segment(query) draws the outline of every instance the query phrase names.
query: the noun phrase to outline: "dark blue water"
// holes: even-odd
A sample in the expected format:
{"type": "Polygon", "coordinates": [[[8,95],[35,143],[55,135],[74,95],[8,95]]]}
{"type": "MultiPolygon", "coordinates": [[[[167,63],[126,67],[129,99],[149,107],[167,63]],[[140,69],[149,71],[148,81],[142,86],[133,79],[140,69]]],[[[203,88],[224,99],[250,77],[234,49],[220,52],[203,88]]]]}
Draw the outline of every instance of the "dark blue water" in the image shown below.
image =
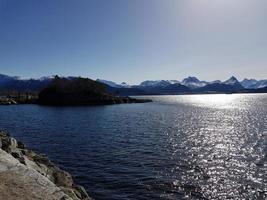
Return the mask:
{"type": "Polygon", "coordinates": [[[130,104],[92,107],[49,107],[34,105],[0,106],[0,127],[6,130],[36,151],[47,154],[53,161],[74,175],[76,181],[85,187],[92,197],[96,199],[213,199],[265,199],[267,194],[267,95],[199,95],[150,97],[154,99],[154,103],[138,104],[130,104]]]}

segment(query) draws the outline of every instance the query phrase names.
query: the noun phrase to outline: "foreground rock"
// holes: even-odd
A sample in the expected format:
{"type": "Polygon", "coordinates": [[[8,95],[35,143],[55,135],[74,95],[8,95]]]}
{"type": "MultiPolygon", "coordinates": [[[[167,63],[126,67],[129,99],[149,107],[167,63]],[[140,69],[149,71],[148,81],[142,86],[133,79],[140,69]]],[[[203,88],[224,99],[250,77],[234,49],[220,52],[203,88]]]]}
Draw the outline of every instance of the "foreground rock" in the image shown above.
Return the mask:
{"type": "Polygon", "coordinates": [[[1,199],[10,200],[34,200],[38,199],[43,200],[91,200],[83,187],[78,185],[75,185],[71,176],[69,173],[60,169],[52,163],[49,159],[42,155],[39,155],[30,150],[26,149],[24,144],[15,140],[6,133],[0,130],[0,189],[1,199]]]}
{"type": "Polygon", "coordinates": [[[11,98],[4,97],[0,97],[0,105],[12,105],[17,104],[17,102],[11,98]]]}

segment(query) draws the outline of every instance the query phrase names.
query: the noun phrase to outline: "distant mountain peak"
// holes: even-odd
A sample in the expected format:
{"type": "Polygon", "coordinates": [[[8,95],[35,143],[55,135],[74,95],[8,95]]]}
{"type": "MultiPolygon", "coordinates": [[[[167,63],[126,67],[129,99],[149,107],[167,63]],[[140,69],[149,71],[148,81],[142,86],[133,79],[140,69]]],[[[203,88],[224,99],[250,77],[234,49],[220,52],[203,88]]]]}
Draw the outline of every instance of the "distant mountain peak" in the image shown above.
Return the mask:
{"type": "Polygon", "coordinates": [[[101,79],[97,79],[96,81],[107,85],[112,87],[119,88],[127,88],[132,87],[125,82],[121,82],[123,83],[119,84],[115,82],[101,79]]]}
{"type": "Polygon", "coordinates": [[[15,80],[19,80],[21,78],[18,76],[10,76],[2,74],[0,74],[0,83],[3,83],[15,80]]]}
{"type": "Polygon", "coordinates": [[[97,79],[96,81],[107,85],[112,87],[116,87],[120,88],[119,84],[115,83],[116,82],[101,79],[97,79]]]}
{"type": "Polygon", "coordinates": [[[183,79],[181,83],[181,84],[186,86],[192,89],[202,87],[206,85],[207,83],[205,81],[201,81],[197,78],[193,76],[189,76],[189,77],[183,79]]]}
{"type": "Polygon", "coordinates": [[[143,87],[162,86],[166,86],[170,84],[168,81],[164,80],[146,80],[148,81],[144,81],[139,85],[143,87]]]}
{"type": "Polygon", "coordinates": [[[245,78],[244,80],[240,82],[243,87],[249,89],[257,89],[267,87],[267,79],[263,80],[265,79],[262,80],[250,79],[245,78]]]}
{"type": "Polygon", "coordinates": [[[44,76],[39,78],[40,81],[50,80],[55,78],[55,76],[53,75],[49,76],[44,76]]]}
{"type": "Polygon", "coordinates": [[[126,83],[127,82],[123,82],[119,85],[122,87],[126,88],[130,88],[132,86],[126,83]]]}
{"type": "Polygon", "coordinates": [[[235,84],[239,84],[239,82],[237,78],[233,76],[232,75],[229,79],[224,82],[224,84],[232,85],[235,84]]]}
{"type": "MultiPolygon", "coordinates": [[[[138,85],[131,85],[125,82],[119,83],[101,79],[95,80],[109,86],[108,88],[113,91],[120,91],[120,95],[125,94],[129,95],[142,94],[169,94],[167,93],[174,94],[187,90],[183,86],[188,88],[193,91],[218,91],[222,92],[227,90],[228,91],[235,91],[247,89],[256,89],[263,88],[267,87],[267,79],[260,80],[245,78],[239,82],[235,76],[231,76],[230,78],[225,81],[216,80],[214,81],[203,81],[194,76],[189,76],[181,81],[176,80],[150,80],[144,81],[138,85]]],[[[21,78],[17,76],[13,76],[5,75],[0,73],[0,89],[10,90],[27,91],[25,90],[34,91],[38,91],[48,85],[52,81],[55,76],[46,76],[39,78],[32,79],[26,78],[21,78]]],[[[72,76],[68,76],[64,79],[73,80],[79,77],[72,76]]]]}
{"type": "Polygon", "coordinates": [[[238,80],[235,76],[231,76],[231,78],[230,79],[238,81],[238,80]]]}
{"type": "Polygon", "coordinates": [[[217,83],[221,83],[221,81],[219,80],[213,80],[215,81],[211,81],[210,84],[217,83]]]}
{"type": "Polygon", "coordinates": [[[189,76],[186,78],[184,78],[182,82],[189,82],[187,81],[195,82],[199,82],[201,81],[197,78],[193,76],[189,76]]]}
{"type": "Polygon", "coordinates": [[[230,79],[232,80],[236,80],[238,79],[234,76],[231,76],[230,79]]]}
{"type": "Polygon", "coordinates": [[[244,78],[242,82],[245,81],[256,81],[257,83],[257,80],[256,79],[252,79],[244,78]]]}
{"type": "Polygon", "coordinates": [[[250,79],[244,78],[246,79],[242,79],[244,80],[240,82],[243,87],[246,88],[250,89],[255,88],[257,88],[257,85],[255,85],[259,82],[255,79],[250,79]]]}

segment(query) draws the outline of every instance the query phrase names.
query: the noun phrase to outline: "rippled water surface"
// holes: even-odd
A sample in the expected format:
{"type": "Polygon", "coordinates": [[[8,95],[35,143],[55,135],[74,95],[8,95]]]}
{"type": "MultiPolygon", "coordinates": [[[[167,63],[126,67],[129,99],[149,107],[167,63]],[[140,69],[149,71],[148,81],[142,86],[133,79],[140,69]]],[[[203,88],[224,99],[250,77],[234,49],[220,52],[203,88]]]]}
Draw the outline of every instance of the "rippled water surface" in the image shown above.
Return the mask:
{"type": "Polygon", "coordinates": [[[34,105],[0,106],[0,127],[10,132],[25,143],[31,148],[39,152],[45,153],[56,163],[73,174],[77,182],[85,186],[88,192],[96,199],[228,199],[265,199],[267,194],[267,95],[238,94],[234,95],[208,95],[160,96],[148,97],[153,99],[154,103],[138,104],[131,104],[91,107],[46,107],[34,105]]]}

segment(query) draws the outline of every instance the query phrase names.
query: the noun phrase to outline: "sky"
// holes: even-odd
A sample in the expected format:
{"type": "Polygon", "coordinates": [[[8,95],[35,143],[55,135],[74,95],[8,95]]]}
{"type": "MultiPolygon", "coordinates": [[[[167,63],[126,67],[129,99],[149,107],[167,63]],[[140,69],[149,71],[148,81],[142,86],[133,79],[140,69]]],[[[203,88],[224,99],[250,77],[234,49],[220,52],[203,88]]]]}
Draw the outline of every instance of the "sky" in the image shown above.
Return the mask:
{"type": "Polygon", "coordinates": [[[66,76],[70,75],[104,79],[135,84],[145,80],[169,79],[180,80],[188,76],[196,76],[202,80],[224,80],[233,75],[240,79],[246,78],[267,79],[267,1],[263,0],[22,0],[0,0],[0,74],[16,75],[26,78],[36,78],[55,74],[66,76]]]}

